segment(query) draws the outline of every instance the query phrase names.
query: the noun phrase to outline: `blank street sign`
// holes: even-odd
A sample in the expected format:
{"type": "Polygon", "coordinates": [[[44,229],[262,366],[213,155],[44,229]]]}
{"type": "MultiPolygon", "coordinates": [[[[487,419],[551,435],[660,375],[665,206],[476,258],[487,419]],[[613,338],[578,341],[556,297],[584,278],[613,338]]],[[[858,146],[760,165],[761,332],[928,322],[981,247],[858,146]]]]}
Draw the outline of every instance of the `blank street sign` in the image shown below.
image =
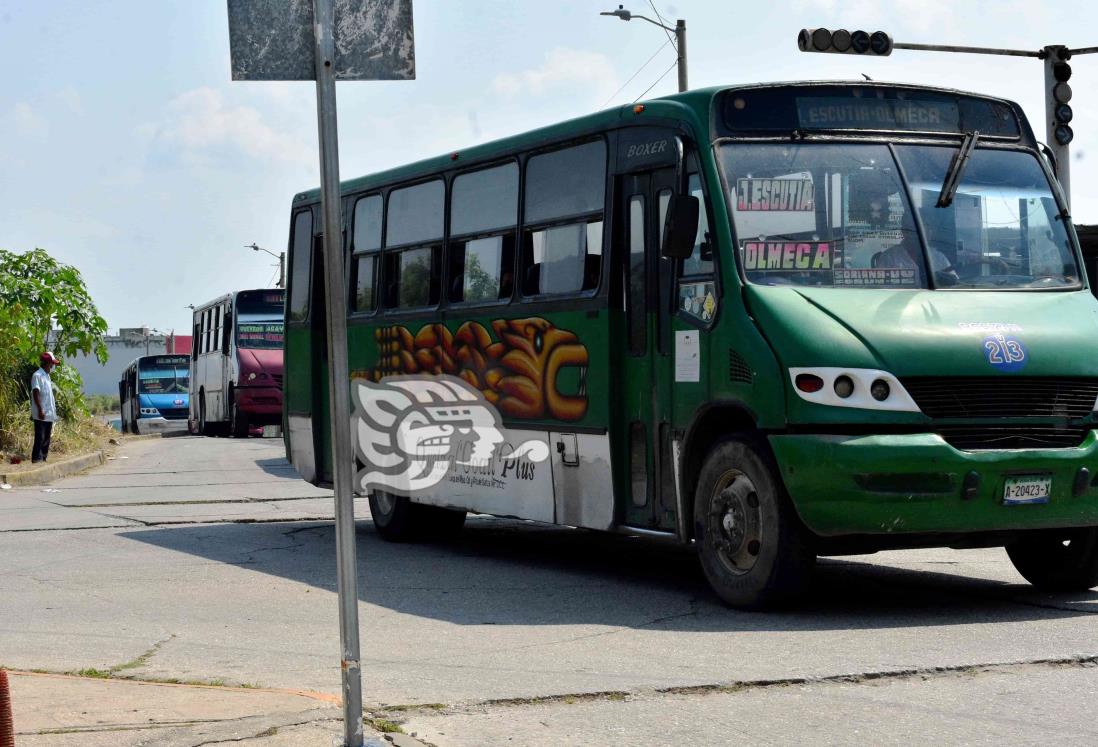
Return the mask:
{"type": "MultiPolygon", "coordinates": [[[[232,79],[245,81],[276,80],[315,80],[315,44],[313,36],[313,0],[228,0],[232,79]]],[[[335,79],[340,80],[409,80],[415,78],[412,0],[334,0],[335,79]]]]}

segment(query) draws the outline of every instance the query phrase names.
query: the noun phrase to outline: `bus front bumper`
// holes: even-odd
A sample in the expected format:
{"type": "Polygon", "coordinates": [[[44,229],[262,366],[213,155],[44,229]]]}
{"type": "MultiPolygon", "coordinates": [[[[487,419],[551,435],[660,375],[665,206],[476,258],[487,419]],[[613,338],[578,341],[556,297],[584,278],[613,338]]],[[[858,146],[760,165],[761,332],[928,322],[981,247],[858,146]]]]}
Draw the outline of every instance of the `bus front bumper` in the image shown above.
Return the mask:
{"type": "Polygon", "coordinates": [[[136,424],[140,433],[165,433],[184,432],[188,430],[188,420],[185,418],[173,418],[169,419],[162,417],[143,417],[138,419],[136,424]]]}
{"type": "Polygon", "coordinates": [[[817,434],[773,435],[769,438],[786,487],[804,523],[817,535],[832,536],[859,534],[941,533],[1098,526],[1098,487],[1093,484],[1098,476],[1098,438],[1093,430],[1079,447],[1041,450],[958,451],[936,434],[843,436],[817,434]],[[1007,477],[1052,476],[1048,503],[1004,505],[1004,483],[1007,477]]]}
{"type": "Polygon", "coordinates": [[[236,402],[240,410],[251,416],[278,416],[270,422],[281,422],[283,399],[283,393],[278,387],[242,386],[235,389],[236,402]]]}

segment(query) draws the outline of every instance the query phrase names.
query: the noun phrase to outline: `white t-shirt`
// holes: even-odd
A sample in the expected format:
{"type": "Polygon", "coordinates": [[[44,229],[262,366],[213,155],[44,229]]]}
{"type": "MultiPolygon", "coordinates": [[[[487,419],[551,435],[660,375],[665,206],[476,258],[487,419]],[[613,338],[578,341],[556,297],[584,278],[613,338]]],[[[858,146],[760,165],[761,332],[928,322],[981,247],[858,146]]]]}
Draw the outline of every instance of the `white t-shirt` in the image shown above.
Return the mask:
{"type": "Polygon", "coordinates": [[[52,422],[57,422],[56,407],[52,382],[48,373],[40,367],[32,376],[31,385],[32,392],[31,399],[31,417],[36,420],[42,419],[52,422]],[[39,392],[39,398],[44,418],[39,417],[38,407],[34,404],[33,392],[36,388],[39,392]]]}

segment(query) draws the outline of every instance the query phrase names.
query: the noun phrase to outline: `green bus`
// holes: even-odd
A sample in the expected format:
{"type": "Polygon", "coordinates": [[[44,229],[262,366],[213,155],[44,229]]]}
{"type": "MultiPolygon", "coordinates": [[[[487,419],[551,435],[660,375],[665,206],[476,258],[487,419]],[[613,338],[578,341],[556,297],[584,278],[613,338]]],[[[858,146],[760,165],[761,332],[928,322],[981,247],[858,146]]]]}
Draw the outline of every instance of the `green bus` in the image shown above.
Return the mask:
{"type": "MultiPolygon", "coordinates": [[[[791,599],[808,584],[816,557],[915,547],[1005,547],[1017,571],[1039,588],[1076,591],[1098,583],[1098,303],[1088,290],[1076,236],[1050,161],[1016,103],[939,88],[859,82],[770,84],[696,90],[602,112],[342,184],[351,379],[379,383],[396,374],[446,374],[463,379],[499,411],[509,443],[534,438],[549,446],[543,463],[498,459],[479,467],[454,463],[436,488],[408,495],[374,489],[369,506],[381,537],[401,541],[459,529],[467,511],[692,543],[715,593],[732,606],[756,608],[791,599]]],[[[319,192],[297,194],[291,209],[289,300],[286,307],[285,434],[288,455],[305,480],[331,482],[319,192]]]]}

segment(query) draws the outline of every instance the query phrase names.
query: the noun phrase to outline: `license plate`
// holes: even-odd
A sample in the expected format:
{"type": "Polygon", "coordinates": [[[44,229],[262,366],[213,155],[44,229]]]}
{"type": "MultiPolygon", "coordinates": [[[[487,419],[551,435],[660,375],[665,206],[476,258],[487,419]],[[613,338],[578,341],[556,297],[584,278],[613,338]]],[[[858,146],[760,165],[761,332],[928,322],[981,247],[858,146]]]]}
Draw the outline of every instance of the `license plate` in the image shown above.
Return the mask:
{"type": "Polygon", "coordinates": [[[1052,477],[1048,475],[1021,475],[1005,478],[1003,501],[1004,505],[1035,504],[1048,503],[1050,498],[1052,477]]]}

